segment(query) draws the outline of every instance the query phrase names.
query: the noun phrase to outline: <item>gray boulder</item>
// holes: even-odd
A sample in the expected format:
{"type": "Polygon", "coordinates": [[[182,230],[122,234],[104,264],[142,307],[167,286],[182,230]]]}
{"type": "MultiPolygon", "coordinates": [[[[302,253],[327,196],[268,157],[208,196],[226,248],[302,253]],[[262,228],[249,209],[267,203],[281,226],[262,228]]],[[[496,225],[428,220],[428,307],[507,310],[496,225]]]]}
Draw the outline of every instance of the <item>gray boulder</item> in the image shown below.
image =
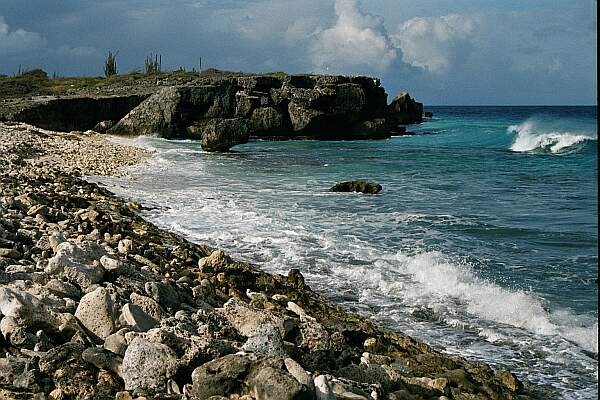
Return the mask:
{"type": "Polygon", "coordinates": [[[114,303],[107,289],[103,287],[98,288],[82,297],[75,313],[75,315],[86,328],[99,338],[103,340],[113,333],[115,329],[114,303]]]}
{"type": "Polygon", "coordinates": [[[45,271],[50,274],[64,278],[71,282],[76,284],[83,288],[86,288],[101,281],[104,274],[104,270],[100,265],[99,259],[107,252],[95,242],[84,242],[78,245],[67,242],[63,242],[56,247],[56,254],[49,261],[45,271]]]}
{"type": "Polygon", "coordinates": [[[168,379],[172,378],[176,373],[179,366],[177,359],[177,355],[166,345],[157,343],[150,343],[140,337],[135,337],[128,347],[124,356],[121,370],[123,379],[125,383],[125,389],[131,391],[138,389],[159,390],[164,388],[168,379]]]}

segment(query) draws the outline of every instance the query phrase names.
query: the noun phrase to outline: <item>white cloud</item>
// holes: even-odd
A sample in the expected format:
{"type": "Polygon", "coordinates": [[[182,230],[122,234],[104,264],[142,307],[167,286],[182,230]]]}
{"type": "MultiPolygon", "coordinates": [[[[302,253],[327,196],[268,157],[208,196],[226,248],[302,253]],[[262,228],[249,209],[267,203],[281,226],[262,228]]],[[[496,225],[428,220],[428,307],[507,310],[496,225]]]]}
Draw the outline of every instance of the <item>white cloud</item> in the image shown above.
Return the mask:
{"type": "Polygon", "coordinates": [[[3,16],[0,16],[0,54],[8,54],[17,53],[41,47],[45,44],[45,40],[39,33],[31,32],[21,29],[10,31],[9,26],[6,22],[3,16]]]}
{"type": "Polygon", "coordinates": [[[392,36],[394,44],[402,50],[402,59],[405,63],[434,72],[443,72],[449,70],[455,62],[462,61],[468,56],[473,39],[482,21],[478,16],[468,16],[456,14],[451,14],[446,16],[436,17],[421,17],[413,18],[401,24],[397,33],[392,36]]]}
{"type": "Polygon", "coordinates": [[[315,67],[329,72],[340,71],[351,71],[355,72],[364,69],[371,71],[382,71],[388,68],[397,56],[396,50],[391,46],[384,26],[382,18],[361,12],[357,0],[335,0],[336,23],[331,27],[323,30],[315,36],[315,41],[309,45],[309,55],[315,67]]]}

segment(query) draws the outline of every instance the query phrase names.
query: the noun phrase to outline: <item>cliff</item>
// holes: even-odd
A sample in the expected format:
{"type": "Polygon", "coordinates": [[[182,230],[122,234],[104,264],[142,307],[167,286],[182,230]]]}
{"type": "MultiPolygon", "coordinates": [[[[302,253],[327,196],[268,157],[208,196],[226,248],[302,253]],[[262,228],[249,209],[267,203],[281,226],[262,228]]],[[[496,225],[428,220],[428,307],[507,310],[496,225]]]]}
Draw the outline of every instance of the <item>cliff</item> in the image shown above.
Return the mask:
{"type": "Polygon", "coordinates": [[[186,138],[202,140],[206,150],[226,150],[233,145],[246,142],[249,138],[276,139],[301,139],[336,140],[381,139],[398,132],[397,125],[422,122],[422,104],[415,101],[406,93],[401,93],[388,105],[386,92],[377,78],[358,76],[298,75],[267,74],[263,75],[223,74],[200,77],[189,74],[182,77],[155,78],[154,83],[148,79],[120,81],[91,88],[87,85],[64,96],[50,96],[4,99],[0,105],[0,120],[26,122],[44,128],[64,131],[98,129],[121,135],[157,135],[167,138],[186,138]],[[104,120],[103,126],[95,126],[104,120]]]}

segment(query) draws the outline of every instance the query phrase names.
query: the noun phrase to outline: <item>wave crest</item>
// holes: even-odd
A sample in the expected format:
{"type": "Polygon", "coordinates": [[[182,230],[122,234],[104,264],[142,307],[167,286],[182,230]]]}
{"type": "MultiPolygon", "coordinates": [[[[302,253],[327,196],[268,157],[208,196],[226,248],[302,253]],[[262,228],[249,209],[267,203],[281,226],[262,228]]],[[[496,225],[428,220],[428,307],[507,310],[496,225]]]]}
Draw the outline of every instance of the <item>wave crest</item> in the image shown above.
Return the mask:
{"type": "Polygon", "coordinates": [[[588,142],[597,141],[597,132],[593,136],[586,133],[548,129],[534,119],[530,119],[520,124],[508,126],[507,132],[518,134],[510,147],[510,151],[521,152],[530,152],[553,153],[553,154],[577,151],[583,148],[588,142]]]}

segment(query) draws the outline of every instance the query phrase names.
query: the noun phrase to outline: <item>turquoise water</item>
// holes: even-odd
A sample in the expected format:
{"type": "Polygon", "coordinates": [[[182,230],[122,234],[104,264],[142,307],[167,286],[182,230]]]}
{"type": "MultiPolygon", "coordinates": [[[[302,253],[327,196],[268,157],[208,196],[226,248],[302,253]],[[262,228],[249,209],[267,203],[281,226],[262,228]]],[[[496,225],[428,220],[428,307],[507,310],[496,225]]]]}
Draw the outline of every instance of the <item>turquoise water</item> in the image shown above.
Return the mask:
{"type": "Polygon", "coordinates": [[[597,280],[598,270],[597,180],[597,107],[429,107],[435,117],[411,128],[417,135],[378,141],[320,142],[254,142],[238,147],[230,154],[207,154],[195,142],[140,138],[133,142],[158,150],[150,162],[134,168],[125,180],[104,180],[118,193],[158,208],[146,213],[153,222],[183,234],[194,241],[220,247],[271,272],[285,273],[291,268],[300,268],[313,288],[356,312],[423,340],[440,350],[512,370],[533,382],[549,385],[562,398],[597,398],[598,388],[597,280]],[[384,190],[378,195],[328,193],[329,186],[348,179],[368,179],[380,183],[384,190]]]}

